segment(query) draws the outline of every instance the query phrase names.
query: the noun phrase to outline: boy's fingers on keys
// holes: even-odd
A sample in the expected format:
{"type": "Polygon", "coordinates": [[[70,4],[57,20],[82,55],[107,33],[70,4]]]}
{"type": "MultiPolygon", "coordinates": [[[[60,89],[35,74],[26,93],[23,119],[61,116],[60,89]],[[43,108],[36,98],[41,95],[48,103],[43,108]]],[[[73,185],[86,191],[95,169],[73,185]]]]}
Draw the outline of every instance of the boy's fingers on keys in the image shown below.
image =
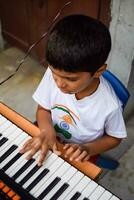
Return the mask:
{"type": "Polygon", "coordinates": [[[38,148],[36,147],[31,143],[29,144],[23,149],[24,153],[31,150],[31,151],[34,150],[32,151],[37,151],[38,148]]]}
{"type": "Polygon", "coordinates": [[[27,156],[26,159],[29,160],[33,157],[38,150],[39,149],[33,148],[27,156]]]}
{"type": "Polygon", "coordinates": [[[25,144],[24,144],[20,150],[20,153],[24,153],[29,150],[31,149],[32,144],[32,140],[27,141],[25,144]]]}
{"type": "Polygon", "coordinates": [[[47,145],[43,145],[41,151],[40,157],[38,162],[38,166],[41,166],[43,163],[47,154],[48,150],[48,146],[47,145]]]}

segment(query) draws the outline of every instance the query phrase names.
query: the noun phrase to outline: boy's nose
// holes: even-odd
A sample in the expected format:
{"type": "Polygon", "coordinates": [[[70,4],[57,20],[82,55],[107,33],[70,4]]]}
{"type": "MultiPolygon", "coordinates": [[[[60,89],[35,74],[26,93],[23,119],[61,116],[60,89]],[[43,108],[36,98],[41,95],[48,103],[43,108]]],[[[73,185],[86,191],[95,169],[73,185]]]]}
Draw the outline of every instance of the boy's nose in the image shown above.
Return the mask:
{"type": "Polygon", "coordinates": [[[59,89],[60,88],[65,88],[66,84],[65,83],[62,79],[58,79],[56,82],[56,83],[59,89]]]}

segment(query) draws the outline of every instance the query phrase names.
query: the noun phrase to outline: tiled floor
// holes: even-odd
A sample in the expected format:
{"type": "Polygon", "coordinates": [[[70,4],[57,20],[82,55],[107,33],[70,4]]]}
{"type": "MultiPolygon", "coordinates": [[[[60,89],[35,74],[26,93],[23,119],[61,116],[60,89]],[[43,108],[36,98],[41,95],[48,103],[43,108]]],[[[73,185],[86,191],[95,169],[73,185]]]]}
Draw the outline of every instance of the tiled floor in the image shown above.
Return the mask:
{"type": "MultiPolygon", "coordinates": [[[[45,70],[42,66],[40,66],[37,62],[30,58],[27,58],[25,62],[15,76],[2,85],[0,87],[0,100],[23,116],[32,121],[34,121],[35,117],[36,104],[32,99],[32,95],[40,80],[45,70]]],[[[127,112],[126,116],[127,120],[126,122],[128,134],[128,138],[125,140],[123,142],[117,150],[112,151],[112,155],[120,159],[120,167],[115,171],[109,172],[99,181],[104,187],[108,189],[113,193],[117,195],[124,200],[134,200],[134,190],[133,186],[134,178],[134,158],[133,160],[134,148],[133,144],[134,142],[134,136],[133,132],[134,128],[134,116],[132,112],[130,116],[127,112]]],[[[19,60],[25,55],[19,50],[15,48],[10,48],[0,53],[0,81],[4,80],[7,76],[14,72],[19,60]]],[[[131,101],[130,100],[128,111],[132,110],[133,97],[131,101]]],[[[130,84],[130,89],[133,90],[133,83],[130,84]]]]}

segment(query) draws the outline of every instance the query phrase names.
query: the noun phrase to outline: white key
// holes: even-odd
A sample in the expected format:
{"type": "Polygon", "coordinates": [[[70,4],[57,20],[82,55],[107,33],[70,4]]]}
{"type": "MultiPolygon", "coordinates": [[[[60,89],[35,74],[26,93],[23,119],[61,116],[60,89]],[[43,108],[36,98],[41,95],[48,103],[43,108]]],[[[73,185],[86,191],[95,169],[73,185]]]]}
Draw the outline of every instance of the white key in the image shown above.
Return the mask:
{"type": "MultiPolygon", "coordinates": [[[[41,166],[38,171],[31,177],[30,178],[23,186],[23,188],[27,188],[33,181],[34,180],[35,180],[38,175],[40,175],[45,168],[43,164],[42,168],[41,166]]],[[[44,162],[45,164],[47,162],[49,155],[50,157],[52,153],[50,150],[47,154],[47,155],[44,162]]]]}
{"type": "Polygon", "coordinates": [[[109,191],[106,190],[99,199],[100,200],[112,200],[110,199],[112,195],[109,191]]]}
{"type": "Polygon", "coordinates": [[[1,125],[0,126],[0,133],[1,133],[9,127],[12,123],[11,122],[7,120],[8,121],[6,121],[1,125]]]}
{"type": "MultiPolygon", "coordinates": [[[[27,152],[21,156],[20,159],[18,159],[16,163],[13,163],[15,164],[11,166],[11,167],[6,171],[7,175],[8,173],[11,178],[16,172],[20,170],[20,169],[27,161],[27,159],[26,158],[29,153],[30,152],[27,152]]],[[[35,155],[32,157],[35,158],[35,155]]]]}
{"type": "MultiPolygon", "coordinates": [[[[19,152],[19,148],[18,148],[14,151],[4,160],[2,161],[4,162],[0,163],[0,167],[3,168],[15,155],[19,152]]],[[[18,141],[16,141],[17,146],[18,145],[24,141],[26,141],[27,135],[23,133],[24,134],[21,134],[18,138],[17,136],[18,141]]]]}
{"type": "Polygon", "coordinates": [[[56,169],[65,161],[56,155],[57,154],[52,153],[52,154],[49,158],[49,163],[51,158],[51,157],[55,155],[57,156],[57,158],[55,157],[56,159],[52,161],[50,165],[50,162],[48,166],[47,167],[48,161],[46,163],[45,168],[49,169],[49,173],[47,173],[45,177],[30,191],[30,193],[35,195],[38,196],[40,190],[41,191],[43,190],[41,189],[44,184],[48,179],[56,170],[56,169]]]}
{"type": "MultiPolygon", "coordinates": [[[[18,153],[19,153],[19,146],[18,148],[14,150],[11,154],[6,157],[7,158],[3,160],[0,164],[0,168],[2,169],[14,156],[18,153]]],[[[26,140],[26,138],[24,138],[20,137],[18,141],[18,145],[20,141],[21,143],[22,141],[22,139],[24,143],[26,140]]],[[[10,146],[6,148],[4,154],[11,146],[10,144],[10,146]]],[[[18,139],[18,138],[17,137],[17,139],[18,139]]],[[[10,165],[10,167],[11,167],[11,166],[10,165]]],[[[8,169],[9,169],[9,168],[8,167],[8,169]]]]}
{"type": "MultiPolygon", "coordinates": [[[[29,152],[28,152],[24,154],[18,159],[18,160],[7,169],[6,173],[8,174],[12,173],[10,174],[14,174],[17,170],[19,168],[21,168],[21,164],[20,164],[22,160],[25,160],[26,163],[28,161],[25,159],[29,152]]],[[[24,144],[27,140],[27,139],[31,138],[31,137],[27,135],[27,136],[23,141],[20,146],[19,148],[21,148],[21,145],[23,145],[23,142],[24,144]]],[[[18,150],[19,152],[19,149],[18,150]]]]}
{"type": "MultiPolygon", "coordinates": [[[[43,192],[46,187],[47,189],[47,187],[56,177],[60,177],[58,178],[62,177],[71,166],[70,164],[66,162],[62,162],[61,166],[51,175],[49,179],[47,179],[47,182],[46,180],[40,189],[39,189],[35,195],[38,196],[42,193],[42,190],[43,192]],[[45,187],[44,186],[45,184],[45,187]]],[[[52,173],[52,171],[49,172],[52,173]]],[[[58,159],[57,161],[59,162],[58,159]]]]}
{"type": "MultiPolygon", "coordinates": [[[[36,160],[22,173],[16,180],[17,184],[18,183],[31,171],[36,164],[37,166],[37,164],[36,160]]],[[[34,159],[38,159],[37,158],[39,155],[39,151],[34,155],[34,159]]]]}
{"type": "Polygon", "coordinates": [[[1,148],[1,152],[6,148],[7,148],[12,145],[14,144],[15,145],[21,144],[17,142],[20,142],[18,141],[20,137],[21,138],[24,137],[28,139],[29,138],[31,137],[24,132],[22,132],[22,130],[18,128],[16,130],[15,128],[14,134],[13,134],[9,136],[8,135],[8,140],[1,148]]]}
{"type": "Polygon", "coordinates": [[[11,156],[8,156],[1,164],[0,162],[0,166],[1,170],[13,157],[18,153],[18,148],[9,155],[11,156]]]}
{"type": "Polygon", "coordinates": [[[115,196],[111,196],[113,197],[109,200],[121,200],[117,197],[115,196]]]}
{"type": "Polygon", "coordinates": [[[82,193],[82,191],[91,181],[91,179],[89,177],[85,176],[84,176],[80,182],[74,187],[76,188],[73,188],[71,192],[67,195],[67,198],[70,199],[73,197],[76,192],[78,192],[82,193]]]}
{"type": "Polygon", "coordinates": [[[3,116],[1,116],[0,121],[0,126],[8,120],[3,116]]]}
{"type": "MultiPolygon", "coordinates": [[[[23,131],[24,138],[22,142],[20,144],[18,140],[18,143],[15,144],[19,145],[19,150],[22,148],[26,141],[27,142],[30,138],[31,140],[31,136],[24,132],[23,131]]],[[[16,141],[17,143],[17,140],[16,141]]]]}
{"type": "MultiPolygon", "coordinates": [[[[4,131],[3,133],[2,131],[2,137],[1,135],[0,140],[5,137],[8,139],[10,135],[14,133],[17,129],[15,126],[12,125],[5,130],[4,131]]],[[[1,153],[3,148],[4,150],[5,148],[9,143],[9,141],[6,141],[0,148],[1,153]]]]}
{"type": "Polygon", "coordinates": [[[82,192],[82,194],[84,197],[88,197],[95,189],[98,185],[96,182],[93,181],[92,180],[82,192]]]}
{"type": "Polygon", "coordinates": [[[8,139],[8,135],[15,133],[14,132],[17,128],[17,126],[13,124],[11,124],[7,129],[3,131],[3,134],[2,132],[3,137],[7,137],[8,139]]]}
{"type": "Polygon", "coordinates": [[[105,189],[101,186],[99,185],[95,190],[89,197],[90,200],[98,200],[100,196],[104,193],[105,189]]]}
{"type": "Polygon", "coordinates": [[[77,169],[72,166],[71,166],[67,172],[63,175],[61,181],[48,193],[44,199],[47,200],[49,200],[58,190],[64,183],[68,183],[68,182],[72,177],[72,175],[73,177],[76,172],[77,174],[77,169]]]}
{"type": "Polygon", "coordinates": [[[27,152],[21,156],[11,167],[6,170],[6,174],[8,174],[11,178],[27,161],[26,158],[29,153],[30,152],[27,152]]]}
{"type": "MultiPolygon", "coordinates": [[[[27,163],[25,162],[29,162],[28,161],[26,158],[29,153],[30,152],[27,152],[21,156],[9,169],[8,167],[8,170],[6,171],[6,175],[7,173],[10,177],[14,176],[15,173],[20,170],[23,165],[27,163]]],[[[39,151],[32,157],[35,159],[37,159],[38,155],[39,155],[39,151]]],[[[33,162],[37,164],[37,162],[35,161],[33,162]]],[[[22,177],[23,172],[21,175],[22,177]]],[[[32,162],[31,166],[33,164],[32,162]]],[[[24,174],[26,172],[25,170],[24,174]]]]}
{"type": "Polygon", "coordinates": [[[81,200],[82,200],[86,197],[81,194],[82,195],[78,198],[76,199],[81,200]]]}
{"type": "MultiPolygon", "coordinates": [[[[8,140],[2,147],[0,152],[0,156],[1,156],[14,144],[8,140]]],[[[17,136],[16,138],[17,140],[19,136],[17,136]]]]}
{"type": "Polygon", "coordinates": [[[17,141],[17,137],[19,137],[22,132],[22,130],[20,129],[16,129],[16,130],[13,135],[12,133],[11,136],[10,136],[8,141],[3,145],[2,146],[0,150],[2,150],[0,152],[0,156],[6,152],[8,148],[9,149],[13,144],[17,144],[14,142],[17,141]]]}
{"type": "Polygon", "coordinates": [[[79,183],[82,178],[83,178],[84,174],[78,171],[69,181],[69,183],[68,181],[69,186],[64,192],[58,199],[58,200],[62,200],[65,199],[66,196],[71,192],[72,188],[73,188],[79,183]]]}
{"type": "Polygon", "coordinates": [[[3,134],[3,136],[8,138],[8,139],[12,141],[12,139],[13,141],[16,136],[13,136],[17,133],[16,132],[22,133],[23,131],[19,128],[14,125],[12,125],[5,130],[4,131],[2,134],[3,134]]]}

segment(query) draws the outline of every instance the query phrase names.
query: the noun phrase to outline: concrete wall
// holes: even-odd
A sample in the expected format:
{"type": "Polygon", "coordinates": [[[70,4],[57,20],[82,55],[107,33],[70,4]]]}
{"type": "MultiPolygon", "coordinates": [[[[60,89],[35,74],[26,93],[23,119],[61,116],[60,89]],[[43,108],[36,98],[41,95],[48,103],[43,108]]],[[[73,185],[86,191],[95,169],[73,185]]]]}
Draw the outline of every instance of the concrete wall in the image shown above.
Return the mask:
{"type": "Polygon", "coordinates": [[[111,17],[110,30],[112,38],[112,49],[110,54],[108,60],[109,69],[120,78],[121,81],[127,86],[129,81],[130,75],[132,68],[132,62],[134,58],[134,0],[112,0],[111,3],[111,17]]]}

